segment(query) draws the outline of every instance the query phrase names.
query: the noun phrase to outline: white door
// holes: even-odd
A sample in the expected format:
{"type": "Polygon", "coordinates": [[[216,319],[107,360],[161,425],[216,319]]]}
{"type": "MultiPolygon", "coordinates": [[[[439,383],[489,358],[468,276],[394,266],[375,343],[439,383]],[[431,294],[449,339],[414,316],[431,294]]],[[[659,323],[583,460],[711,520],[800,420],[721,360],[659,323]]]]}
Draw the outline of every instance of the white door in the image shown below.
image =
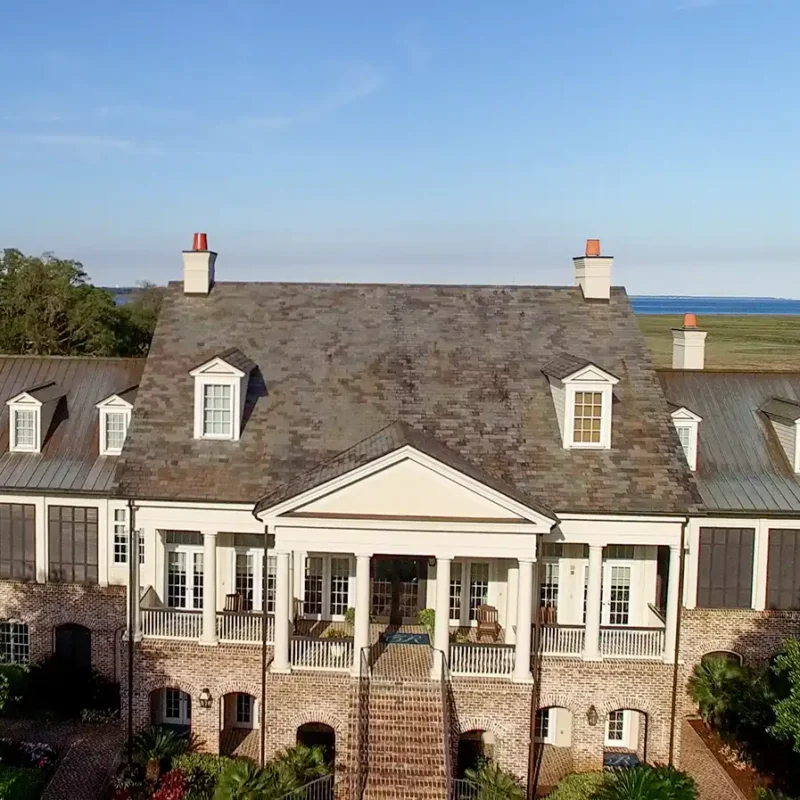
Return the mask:
{"type": "Polygon", "coordinates": [[[607,626],[626,626],[631,624],[632,588],[632,565],[621,562],[605,562],[603,573],[603,595],[601,623],[607,626]]]}
{"type": "Polygon", "coordinates": [[[189,725],[191,718],[191,699],[188,694],[177,689],[169,688],[162,691],[162,721],[167,724],[178,725],[189,725]]]}
{"type": "Polygon", "coordinates": [[[203,551],[184,549],[173,549],[167,551],[167,573],[166,577],[167,585],[166,590],[167,606],[171,608],[190,609],[202,609],[203,597],[203,551]]]}

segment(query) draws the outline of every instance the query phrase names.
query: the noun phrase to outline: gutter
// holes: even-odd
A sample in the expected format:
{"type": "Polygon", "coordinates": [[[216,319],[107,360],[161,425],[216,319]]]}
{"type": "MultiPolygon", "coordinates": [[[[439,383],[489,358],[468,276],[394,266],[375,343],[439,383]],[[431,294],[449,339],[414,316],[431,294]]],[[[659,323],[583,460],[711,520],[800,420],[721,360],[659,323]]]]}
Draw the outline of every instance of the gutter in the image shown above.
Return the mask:
{"type": "Polygon", "coordinates": [[[128,552],[129,570],[128,579],[129,593],[128,608],[128,662],[127,666],[128,678],[127,751],[127,760],[129,765],[133,763],[133,709],[134,665],[134,633],[136,614],[136,606],[139,601],[138,593],[135,589],[136,585],[136,572],[139,558],[138,549],[139,538],[135,530],[135,518],[136,506],[133,500],[128,499],[128,552]]]}
{"type": "Polygon", "coordinates": [[[685,569],[686,559],[685,547],[686,543],[686,530],[689,524],[688,516],[682,524],[680,542],[680,562],[678,586],[678,602],[672,684],[672,689],[670,723],[669,754],[668,765],[674,766],[675,737],[675,730],[677,714],[677,703],[679,664],[679,658],[681,635],[682,614],[684,597],[685,569]]]}

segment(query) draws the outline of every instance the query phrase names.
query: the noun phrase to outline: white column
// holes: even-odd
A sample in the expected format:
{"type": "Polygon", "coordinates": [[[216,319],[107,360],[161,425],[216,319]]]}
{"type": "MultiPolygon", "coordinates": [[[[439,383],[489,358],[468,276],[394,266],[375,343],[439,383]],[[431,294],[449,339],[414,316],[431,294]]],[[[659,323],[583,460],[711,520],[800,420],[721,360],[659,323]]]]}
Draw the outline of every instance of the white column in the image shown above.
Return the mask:
{"type": "Polygon", "coordinates": [[[48,516],[46,502],[44,498],[35,500],[35,561],[36,581],[40,583],[46,583],[48,575],[48,555],[47,551],[48,529],[48,516]]]}
{"type": "Polygon", "coordinates": [[[139,550],[138,531],[131,530],[129,518],[128,523],[128,555],[129,561],[128,566],[128,603],[134,603],[128,607],[133,609],[133,619],[132,624],[134,641],[139,642],[142,638],[141,613],[141,567],[139,563],[139,550]]]}
{"type": "Polygon", "coordinates": [[[286,673],[291,671],[289,652],[290,630],[290,593],[289,552],[276,552],[276,579],[275,602],[275,633],[274,654],[271,671],[276,672],[286,673]]]}
{"type": "Polygon", "coordinates": [[[504,640],[506,644],[516,644],[516,638],[517,612],[519,577],[519,570],[515,563],[513,566],[509,566],[507,574],[507,596],[506,617],[505,636],[504,640]]]}
{"type": "Polygon", "coordinates": [[[532,682],[531,663],[531,640],[532,606],[533,561],[528,559],[519,559],[518,597],[517,610],[517,631],[515,653],[515,666],[512,678],[515,683],[532,682]]]}
{"type": "Polygon", "coordinates": [[[674,657],[677,633],[679,602],[680,552],[680,545],[670,545],[668,580],[668,589],[666,615],[665,646],[664,660],[669,663],[674,663],[674,657]]]}
{"type": "MultiPolygon", "coordinates": [[[[214,645],[218,644],[216,628],[217,596],[216,542],[216,531],[203,531],[203,582],[202,633],[200,643],[207,645],[214,645]]],[[[136,532],[132,531],[130,536],[137,536],[136,532]]]]}
{"type": "Polygon", "coordinates": [[[369,646],[370,587],[370,567],[371,555],[358,555],[356,559],[356,595],[354,633],[354,648],[352,670],[352,674],[357,677],[360,673],[362,648],[369,646]]]}
{"type": "Polygon", "coordinates": [[[431,680],[440,680],[442,666],[441,662],[442,652],[449,660],[449,614],[451,559],[437,557],[436,580],[435,625],[434,645],[435,649],[431,673],[431,680]]]}
{"type": "Polygon", "coordinates": [[[765,610],[767,605],[767,576],[769,552],[769,520],[759,520],[756,527],[755,538],[753,580],[753,608],[757,610],[765,610]]]}
{"type": "Polygon", "coordinates": [[[600,625],[602,590],[603,545],[590,544],[589,549],[588,582],[585,633],[584,660],[592,661],[601,660],[600,647],[600,625]]]}

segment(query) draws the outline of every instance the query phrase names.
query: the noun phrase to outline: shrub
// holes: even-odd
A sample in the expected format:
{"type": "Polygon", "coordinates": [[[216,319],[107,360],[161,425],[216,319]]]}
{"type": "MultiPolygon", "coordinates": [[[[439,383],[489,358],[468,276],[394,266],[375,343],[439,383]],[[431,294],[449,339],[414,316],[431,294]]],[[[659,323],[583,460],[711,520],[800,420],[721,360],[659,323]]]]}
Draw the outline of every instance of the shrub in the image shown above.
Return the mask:
{"type": "Polygon", "coordinates": [[[694,779],[685,772],[680,771],[673,766],[661,765],[656,765],[653,770],[662,784],[667,800],[694,800],[697,795],[697,787],[694,779]]]}
{"type": "Polygon", "coordinates": [[[19,664],[0,664],[0,714],[7,714],[13,711],[24,702],[30,693],[30,670],[28,666],[19,664]]]}
{"type": "Polygon", "coordinates": [[[555,790],[548,796],[548,800],[588,800],[607,781],[607,776],[600,772],[585,773],[569,775],[560,782],[555,790]]]}
{"type": "Polygon", "coordinates": [[[794,799],[780,791],[770,789],[763,787],[756,787],[754,794],[755,800],[792,800],[794,799]]]}
{"type": "Polygon", "coordinates": [[[742,682],[742,668],[727,659],[716,658],[706,660],[696,665],[688,683],[689,694],[698,706],[701,716],[706,723],[717,731],[725,730],[727,716],[734,695],[742,682]]]}
{"type": "Polygon", "coordinates": [[[185,797],[187,786],[187,778],[181,769],[173,769],[162,778],[158,789],[152,794],[152,800],[181,800],[185,797]]]}
{"type": "Polygon", "coordinates": [[[172,759],[173,769],[180,769],[186,777],[187,785],[185,800],[211,800],[222,772],[233,762],[232,758],[206,753],[184,753],[172,759]]]}
{"type": "Polygon", "coordinates": [[[80,716],[82,722],[88,724],[106,724],[113,723],[119,720],[119,711],[112,709],[82,709],[80,716]]]}
{"type": "Polygon", "coordinates": [[[344,618],[345,622],[350,625],[354,625],[355,621],[355,608],[350,607],[346,609],[344,618]]]}
{"type": "Polygon", "coordinates": [[[247,760],[233,760],[224,770],[220,776],[214,796],[214,800],[252,800],[256,798],[268,797],[271,790],[270,781],[270,776],[267,770],[262,770],[247,760]]]}
{"type": "Polygon", "coordinates": [[[475,800],[524,800],[525,796],[524,791],[514,776],[504,771],[492,761],[484,761],[474,770],[466,770],[465,776],[475,787],[475,800]]]}
{"type": "Polygon", "coordinates": [[[597,800],[695,800],[697,796],[696,787],[692,778],[672,767],[640,765],[632,768],[616,769],[609,773],[607,778],[591,797],[597,800]]]}
{"type": "Polygon", "coordinates": [[[417,620],[418,624],[425,628],[426,631],[433,641],[435,630],[435,609],[427,608],[422,610],[418,613],[417,620]]]}
{"type": "Polygon", "coordinates": [[[172,759],[185,751],[187,747],[187,739],[171,730],[163,727],[153,727],[135,736],[133,742],[134,760],[146,768],[146,779],[151,782],[157,781],[161,770],[169,767],[172,759]]]}
{"type": "Polygon", "coordinates": [[[38,800],[44,788],[47,778],[47,773],[40,769],[8,766],[0,769],[0,797],[4,800],[38,800]]]}
{"type": "Polygon", "coordinates": [[[309,747],[301,743],[280,753],[271,765],[277,770],[283,770],[298,787],[324,776],[329,773],[329,768],[325,762],[324,753],[320,746],[309,747]]]}

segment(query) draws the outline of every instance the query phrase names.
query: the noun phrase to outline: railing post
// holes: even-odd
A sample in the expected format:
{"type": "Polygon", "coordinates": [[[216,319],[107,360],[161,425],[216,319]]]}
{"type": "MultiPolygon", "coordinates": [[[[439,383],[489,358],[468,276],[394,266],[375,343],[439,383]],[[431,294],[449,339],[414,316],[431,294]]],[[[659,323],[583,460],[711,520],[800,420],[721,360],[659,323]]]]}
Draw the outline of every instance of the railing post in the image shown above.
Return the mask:
{"type": "Polygon", "coordinates": [[[583,659],[589,661],[596,661],[601,659],[600,642],[600,626],[602,582],[603,545],[589,544],[588,581],[584,648],[583,659]]]}

